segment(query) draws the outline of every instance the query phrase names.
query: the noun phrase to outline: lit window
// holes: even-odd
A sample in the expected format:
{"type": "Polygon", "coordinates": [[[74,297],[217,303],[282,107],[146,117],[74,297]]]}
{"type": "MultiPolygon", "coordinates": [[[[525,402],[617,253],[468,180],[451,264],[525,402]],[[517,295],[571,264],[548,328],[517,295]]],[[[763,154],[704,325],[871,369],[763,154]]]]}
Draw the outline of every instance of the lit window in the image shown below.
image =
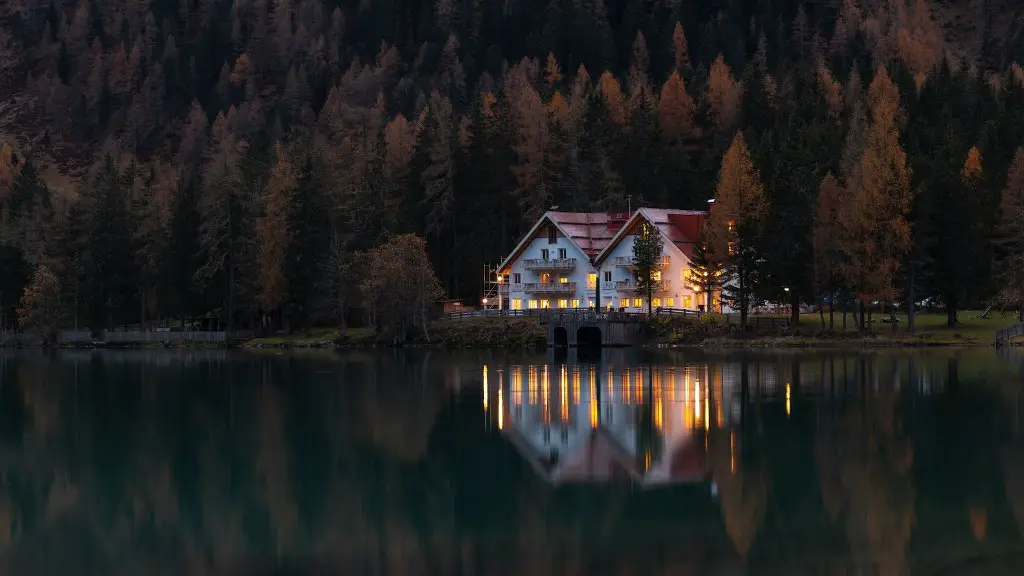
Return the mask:
{"type": "Polygon", "coordinates": [[[687,309],[692,309],[693,307],[693,300],[692,296],[683,296],[683,307],[687,309]]]}
{"type": "Polygon", "coordinates": [[[629,299],[627,298],[621,298],[620,301],[620,307],[623,308],[629,307],[629,299]]]}
{"type": "Polygon", "coordinates": [[[634,298],[633,301],[633,307],[639,308],[643,307],[643,302],[642,298],[634,298]]]}
{"type": "Polygon", "coordinates": [[[611,310],[613,307],[613,302],[610,300],[609,300],[606,307],[607,307],[608,310],[611,310]]]}
{"type": "Polygon", "coordinates": [[[735,253],[734,244],[733,242],[728,242],[727,247],[728,255],[732,257],[735,253]]]}
{"type": "Polygon", "coordinates": [[[557,307],[563,309],[568,307],[568,300],[566,299],[559,299],[557,302],[557,307]]]}
{"type": "Polygon", "coordinates": [[[592,300],[588,300],[588,307],[592,307],[591,308],[595,306],[595,304],[594,300],[590,299],[592,300]]]}
{"type": "Polygon", "coordinates": [[[727,221],[727,225],[729,233],[733,233],[735,229],[735,221],[731,220],[727,221]]]}
{"type": "Polygon", "coordinates": [[[568,283],[568,278],[564,276],[561,276],[559,282],[560,280],[560,283],[564,284],[568,283]]]}
{"type": "Polygon", "coordinates": [[[550,301],[545,299],[546,300],[541,300],[541,308],[546,309],[550,308],[550,301]]]}
{"type": "Polygon", "coordinates": [[[675,306],[675,302],[673,297],[667,297],[665,301],[665,306],[671,308],[675,306]]]}
{"type": "Polygon", "coordinates": [[[547,273],[541,273],[540,276],[540,282],[543,284],[547,284],[551,282],[551,275],[547,273]]]}
{"type": "Polygon", "coordinates": [[[587,289],[591,290],[596,289],[597,279],[598,276],[597,273],[589,273],[587,281],[587,289]]]}
{"type": "Polygon", "coordinates": [[[682,280],[685,282],[691,280],[693,276],[692,269],[688,268],[682,270],[682,280]]]}
{"type": "Polygon", "coordinates": [[[528,301],[528,309],[537,309],[538,307],[538,300],[532,299],[528,301]]]}
{"type": "Polygon", "coordinates": [[[662,275],[660,270],[654,270],[651,274],[652,281],[656,282],[660,282],[662,279],[662,275]]]}
{"type": "Polygon", "coordinates": [[[657,307],[661,307],[662,303],[660,298],[653,298],[652,301],[652,306],[657,307]]]}
{"type": "Polygon", "coordinates": [[[580,300],[578,299],[573,299],[571,302],[571,307],[574,308],[579,308],[580,306],[580,300]]]}
{"type": "Polygon", "coordinates": [[[522,303],[521,299],[517,298],[513,298],[511,301],[511,308],[514,310],[521,310],[522,308],[522,303]]]}

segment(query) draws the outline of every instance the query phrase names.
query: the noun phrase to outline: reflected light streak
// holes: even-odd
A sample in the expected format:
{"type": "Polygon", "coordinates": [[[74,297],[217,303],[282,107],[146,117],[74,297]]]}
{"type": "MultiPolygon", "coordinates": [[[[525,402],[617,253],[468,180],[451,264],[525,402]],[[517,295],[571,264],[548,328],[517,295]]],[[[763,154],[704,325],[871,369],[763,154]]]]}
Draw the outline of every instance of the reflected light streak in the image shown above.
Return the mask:
{"type": "Polygon", "coordinates": [[[596,396],[596,388],[594,385],[594,373],[592,368],[591,373],[591,385],[589,389],[590,417],[590,424],[593,429],[597,428],[599,417],[599,408],[596,396]]]}
{"type": "Polygon", "coordinates": [[[735,435],[734,431],[730,431],[730,472],[735,474],[735,458],[734,445],[735,435]]]}
{"type": "Polygon", "coordinates": [[[551,385],[549,367],[544,364],[542,383],[541,381],[542,411],[542,421],[546,423],[550,421],[550,408],[549,404],[550,400],[550,387],[551,385]]]}
{"type": "Polygon", "coordinates": [[[499,430],[503,429],[504,419],[504,410],[502,393],[502,389],[500,386],[498,389],[498,426],[499,430]]]}
{"type": "Polygon", "coordinates": [[[700,383],[697,379],[694,386],[694,422],[700,422],[701,416],[701,406],[700,387],[700,383]]]}
{"type": "Polygon", "coordinates": [[[568,403],[569,398],[568,387],[568,379],[567,368],[564,364],[561,369],[560,386],[560,414],[562,423],[568,421],[568,403]]]}
{"type": "Polygon", "coordinates": [[[488,368],[485,364],[482,371],[483,387],[483,407],[485,411],[488,409],[488,368]]]}
{"type": "Polygon", "coordinates": [[[580,400],[580,383],[581,379],[580,374],[580,370],[579,366],[574,366],[573,373],[572,396],[571,403],[575,405],[579,404],[580,400]]]}
{"type": "Polygon", "coordinates": [[[521,367],[512,372],[512,393],[513,397],[512,402],[518,406],[522,404],[522,378],[521,367]]]}
{"type": "Polygon", "coordinates": [[[790,416],[791,408],[791,399],[790,384],[788,382],[785,389],[785,404],[786,414],[788,418],[790,416]]]}

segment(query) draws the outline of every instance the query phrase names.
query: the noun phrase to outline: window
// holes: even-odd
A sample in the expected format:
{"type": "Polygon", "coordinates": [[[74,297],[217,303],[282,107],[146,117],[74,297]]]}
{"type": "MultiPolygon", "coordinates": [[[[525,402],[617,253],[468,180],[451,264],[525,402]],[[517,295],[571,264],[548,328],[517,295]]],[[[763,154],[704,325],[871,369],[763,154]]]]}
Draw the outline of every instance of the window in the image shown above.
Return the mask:
{"type": "Polygon", "coordinates": [[[633,307],[640,308],[644,307],[643,306],[643,302],[642,298],[634,298],[633,301],[633,307]]]}
{"type": "Polygon", "coordinates": [[[688,295],[683,297],[683,307],[687,309],[692,309],[693,307],[693,297],[688,295]]]}
{"type": "Polygon", "coordinates": [[[557,307],[561,309],[568,308],[568,300],[566,299],[559,299],[557,302],[557,307]]]}
{"type": "Polygon", "coordinates": [[[595,304],[594,300],[590,299],[588,301],[588,307],[592,308],[596,305],[595,304]]]}
{"type": "Polygon", "coordinates": [[[541,273],[540,276],[540,280],[542,284],[546,284],[551,283],[551,275],[548,273],[541,273]]]}
{"type": "Polygon", "coordinates": [[[610,298],[606,306],[608,310],[612,310],[613,306],[613,303],[611,299],[610,298]]]}
{"type": "Polygon", "coordinates": [[[552,224],[548,226],[548,244],[555,244],[557,240],[557,228],[552,224]]]}
{"type": "Polygon", "coordinates": [[[545,300],[541,300],[541,308],[544,309],[549,309],[550,307],[550,301],[546,299],[545,300]]]}
{"type": "Polygon", "coordinates": [[[652,306],[655,307],[661,307],[662,303],[660,298],[653,298],[652,301],[652,306]]]}
{"type": "Polygon", "coordinates": [[[665,306],[669,308],[673,308],[675,306],[675,302],[673,297],[667,297],[665,301],[665,306]]]}
{"type": "Polygon", "coordinates": [[[580,300],[578,299],[573,299],[571,302],[571,307],[574,308],[579,308],[580,306],[580,300]]]}
{"type": "Polygon", "coordinates": [[[548,260],[550,255],[550,253],[549,249],[541,249],[541,258],[544,260],[548,260]]]}
{"type": "Polygon", "coordinates": [[[597,273],[589,273],[587,281],[587,289],[592,290],[596,289],[597,279],[598,276],[597,273]]]}
{"type": "Polygon", "coordinates": [[[612,280],[612,275],[611,271],[605,271],[604,274],[604,281],[609,282],[612,280]]]}
{"type": "Polygon", "coordinates": [[[627,298],[621,298],[620,301],[620,307],[623,308],[629,307],[629,299],[627,298]]]}
{"type": "Polygon", "coordinates": [[[521,310],[522,308],[522,300],[518,298],[515,298],[511,299],[511,309],[514,310],[521,310]]]}
{"type": "Polygon", "coordinates": [[[730,219],[727,223],[728,231],[729,233],[733,233],[735,230],[735,221],[730,219]]]}
{"type": "Polygon", "coordinates": [[[512,275],[513,279],[513,283],[521,283],[521,274],[519,273],[513,273],[512,275]]]}
{"type": "Polygon", "coordinates": [[[735,251],[734,244],[733,242],[728,242],[727,245],[727,251],[729,256],[731,256],[735,255],[735,251]]]}
{"type": "Polygon", "coordinates": [[[656,282],[660,282],[662,279],[662,274],[660,270],[654,270],[651,274],[652,281],[656,282]]]}
{"type": "Polygon", "coordinates": [[[561,284],[565,284],[568,283],[568,278],[564,276],[560,277],[559,281],[561,284]]]}
{"type": "Polygon", "coordinates": [[[562,248],[558,249],[558,257],[559,259],[563,259],[567,258],[567,251],[565,248],[562,248]]]}
{"type": "Polygon", "coordinates": [[[532,299],[528,301],[528,309],[537,309],[538,307],[538,301],[534,299],[532,299]]]}
{"type": "Polygon", "coordinates": [[[689,282],[693,276],[692,269],[688,268],[682,270],[681,277],[684,282],[689,282]]]}

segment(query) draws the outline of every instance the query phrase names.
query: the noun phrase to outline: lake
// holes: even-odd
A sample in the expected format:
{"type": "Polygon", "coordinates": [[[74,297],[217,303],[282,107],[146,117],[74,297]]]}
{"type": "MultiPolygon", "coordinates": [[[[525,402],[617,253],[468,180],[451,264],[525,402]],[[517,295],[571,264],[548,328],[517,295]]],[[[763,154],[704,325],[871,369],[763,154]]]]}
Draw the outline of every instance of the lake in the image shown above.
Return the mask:
{"type": "Polygon", "coordinates": [[[0,352],[0,573],[44,575],[398,574],[433,575],[1024,574],[1024,396],[1021,354],[966,350],[605,353],[587,358],[484,352],[334,352],[130,351],[0,352]]]}

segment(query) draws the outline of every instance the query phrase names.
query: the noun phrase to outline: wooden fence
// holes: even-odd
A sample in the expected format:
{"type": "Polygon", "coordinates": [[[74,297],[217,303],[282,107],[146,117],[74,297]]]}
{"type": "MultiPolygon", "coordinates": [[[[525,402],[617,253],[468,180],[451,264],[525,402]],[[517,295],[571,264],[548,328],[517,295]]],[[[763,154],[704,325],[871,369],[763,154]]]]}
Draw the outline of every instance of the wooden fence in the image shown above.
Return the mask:
{"type": "Polygon", "coordinates": [[[997,330],[995,336],[995,345],[998,347],[1006,344],[1012,338],[1024,335],[1024,323],[1019,323],[1012,326],[997,330]]]}
{"type": "MultiPolygon", "coordinates": [[[[615,310],[607,311],[587,308],[571,309],[548,309],[505,310],[489,309],[446,313],[442,317],[450,320],[480,318],[525,317],[545,317],[558,314],[600,314],[604,315],[613,314],[631,318],[647,318],[647,312],[627,312],[615,310]]],[[[662,308],[655,308],[651,314],[657,316],[680,316],[698,318],[703,314],[699,311],[684,309],[662,308]]]]}

